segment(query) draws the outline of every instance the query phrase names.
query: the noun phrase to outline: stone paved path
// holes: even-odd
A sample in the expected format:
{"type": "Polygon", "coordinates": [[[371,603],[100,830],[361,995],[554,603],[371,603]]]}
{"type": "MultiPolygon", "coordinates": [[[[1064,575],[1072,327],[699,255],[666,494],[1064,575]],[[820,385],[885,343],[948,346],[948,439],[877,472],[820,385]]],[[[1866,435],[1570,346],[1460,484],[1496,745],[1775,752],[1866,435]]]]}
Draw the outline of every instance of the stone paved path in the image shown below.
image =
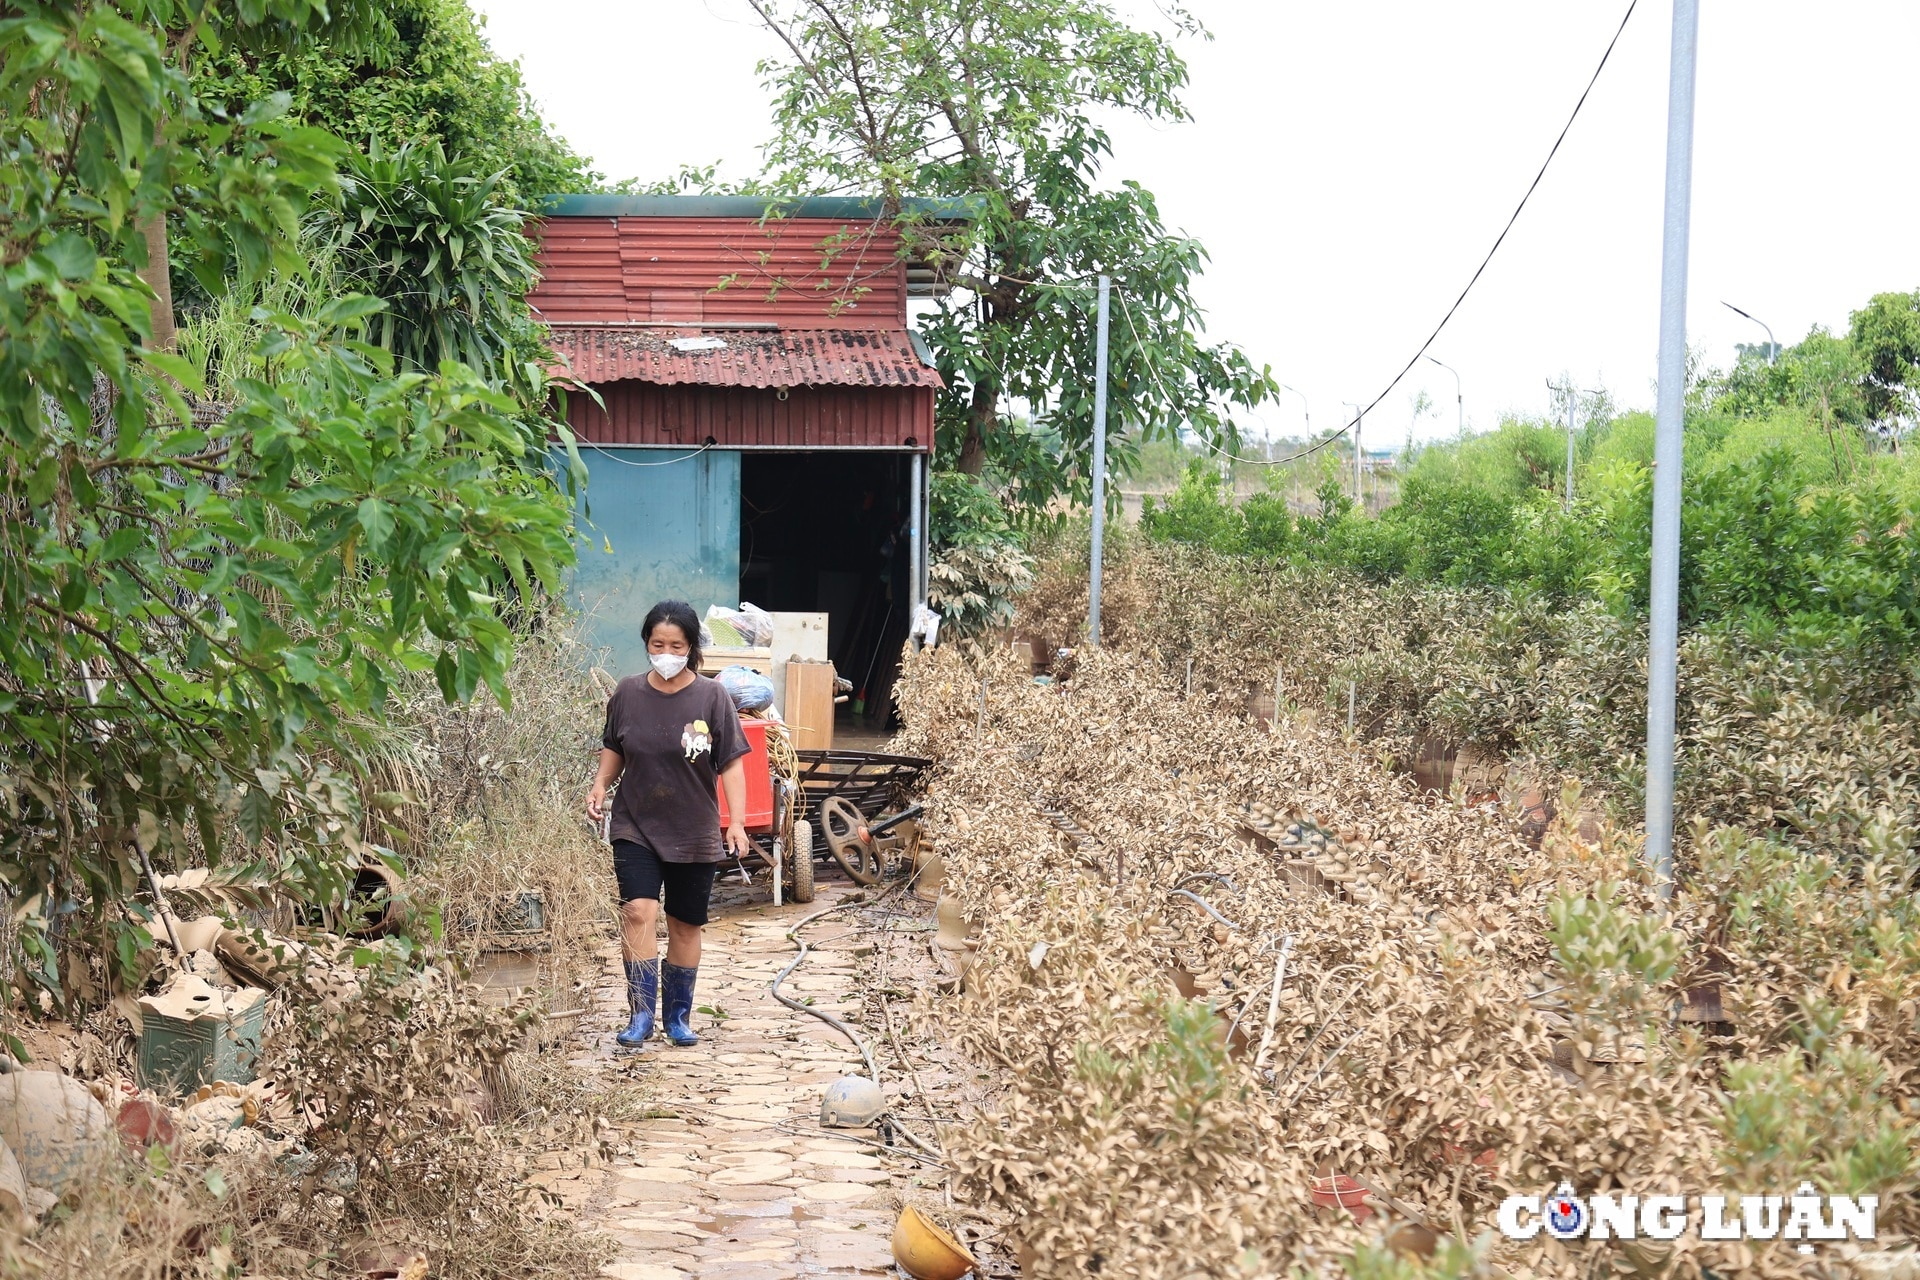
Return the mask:
{"type": "MultiPolygon", "coordinates": [[[[817,1123],[820,1100],[829,1082],[865,1069],[853,1045],[818,1020],[789,1010],[770,997],[768,983],[796,954],[784,934],[795,922],[853,889],[824,884],[815,903],[773,908],[759,885],[752,899],[717,908],[706,932],[696,1005],[715,1006],[726,1018],[695,1014],[701,1045],[681,1050],[656,1037],[637,1066],[611,1039],[626,1006],[617,948],[607,949],[604,980],[584,1020],[574,1062],[582,1070],[641,1072],[655,1107],[678,1115],[622,1125],[616,1140],[633,1150],[609,1167],[549,1171],[540,1177],[585,1224],[612,1234],[621,1253],[602,1273],[614,1280],[676,1280],[680,1277],[768,1280],[795,1277],[893,1274],[889,1239],[908,1164],[817,1123]]],[[[848,1018],[859,942],[841,915],[811,925],[806,936],[815,947],[782,991],[848,1018]]]]}

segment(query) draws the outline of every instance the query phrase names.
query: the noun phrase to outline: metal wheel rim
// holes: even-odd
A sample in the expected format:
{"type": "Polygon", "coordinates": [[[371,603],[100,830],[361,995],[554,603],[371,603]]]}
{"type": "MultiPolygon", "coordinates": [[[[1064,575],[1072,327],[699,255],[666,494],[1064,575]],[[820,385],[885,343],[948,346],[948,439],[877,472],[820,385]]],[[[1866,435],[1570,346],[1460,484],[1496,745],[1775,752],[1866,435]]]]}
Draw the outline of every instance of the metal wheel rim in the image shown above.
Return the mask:
{"type": "Polygon", "coordinates": [[[878,884],[881,871],[878,856],[869,843],[857,835],[865,819],[858,809],[841,797],[830,797],[819,806],[820,829],[825,836],[831,854],[853,880],[862,885],[878,884]]]}

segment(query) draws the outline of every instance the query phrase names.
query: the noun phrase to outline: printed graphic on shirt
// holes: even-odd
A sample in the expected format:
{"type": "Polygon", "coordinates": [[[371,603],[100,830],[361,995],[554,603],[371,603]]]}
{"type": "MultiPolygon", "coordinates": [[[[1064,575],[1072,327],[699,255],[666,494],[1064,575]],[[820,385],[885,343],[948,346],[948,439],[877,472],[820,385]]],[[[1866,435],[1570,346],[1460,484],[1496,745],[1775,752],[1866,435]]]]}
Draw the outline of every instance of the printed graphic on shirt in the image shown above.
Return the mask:
{"type": "Polygon", "coordinates": [[[693,761],[711,750],[711,736],[708,724],[702,719],[697,719],[683,727],[682,746],[688,760],[693,761]]]}

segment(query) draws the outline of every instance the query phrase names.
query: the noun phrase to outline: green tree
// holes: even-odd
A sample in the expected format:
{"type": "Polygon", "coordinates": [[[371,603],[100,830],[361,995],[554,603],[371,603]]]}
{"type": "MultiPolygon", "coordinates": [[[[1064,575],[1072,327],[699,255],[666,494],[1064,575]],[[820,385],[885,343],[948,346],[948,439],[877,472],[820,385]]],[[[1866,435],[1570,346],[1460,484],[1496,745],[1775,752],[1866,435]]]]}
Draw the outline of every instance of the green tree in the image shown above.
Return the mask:
{"type": "Polygon", "coordinates": [[[201,370],[155,344],[146,227],[172,225],[210,291],[306,271],[299,231],[314,194],[332,191],[343,143],[290,119],[283,93],[243,105],[202,100],[183,67],[199,52],[240,46],[297,50],[322,38],[347,47],[381,29],[380,11],[299,0],[9,4],[0,14],[0,400],[0,755],[0,880],[28,910],[26,973],[56,999],[97,992],[103,956],[129,963],[150,937],[135,890],[141,854],[164,866],[256,860],[286,890],[318,899],[340,891],[346,861],[360,854],[354,774],[390,686],[430,670],[448,699],[471,697],[483,683],[502,698],[512,639],[492,599],[501,580],[530,595],[570,556],[566,509],[545,471],[529,465],[515,405],[461,364],[395,374],[390,355],[364,338],[382,302],[354,294],[318,303],[309,316],[259,312],[244,375],[223,378],[220,398],[199,398],[201,370]]]}
{"type": "Polygon", "coordinates": [[[192,66],[196,94],[207,104],[234,112],[275,92],[289,94],[291,116],[361,145],[376,138],[392,151],[408,143],[436,144],[481,175],[504,174],[500,187],[505,203],[523,205],[534,196],[594,190],[601,177],[544,124],[524,86],[517,63],[500,59],[492,50],[466,0],[395,0],[383,7],[382,20],[359,42],[309,41],[271,45],[228,44],[205,49],[192,66]]]}
{"type": "Polygon", "coordinates": [[[511,392],[538,427],[528,447],[545,451],[546,342],[525,301],[537,278],[523,214],[501,203],[502,174],[482,175],[466,160],[448,158],[439,142],[388,148],[376,136],[366,153],[350,153],[342,174],[340,202],[319,220],[345,282],[386,301],[387,306],[371,320],[373,339],[407,369],[431,371],[448,359],[463,362],[498,388],[511,392]]]}
{"type": "MultiPolygon", "coordinates": [[[[1209,440],[1238,440],[1228,407],[1255,405],[1277,393],[1272,377],[1231,346],[1206,344],[1192,285],[1206,257],[1200,244],[1165,227],[1153,195],[1135,182],[1099,185],[1111,143],[1098,118],[1118,111],[1157,121],[1182,121],[1187,70],[1168,36],[1129,27],[1105,2],[1078,0],[750,0],[788,54],[762,67],[777,96],[778,132],[769,149],[769,186],[784,190],[834,190],[876,195],[897,211],[908,197],[961,198],[972,213],[963,223],[904,218],[909,253],[936,262],[954,288],[923,327],[948,388],[939,405],[939,461],[969,474],[996,473],[1010,483],[1015,501],[1034,513],[1063,493],[1086,501],[1093,414],[1094,276],[1114,278],[1109,422],[1115,465],[1127,468],[1138,445],[1190,428],[1209,440]],[[1024,428],[1012,409],[1030,405],[1052,437],[1024,428]]],[[[1168,8],[1175,33],[1204,34],[1184,11],[1168,8]]]]}
{"type": "Polygon", "coordinates": [[[1920,289],[1910,293],[1887,292],[1873,297],[1865,308],[1851,314],[1849,336],[1862,368],[1861,382],[1867,417],[1883,430],[1894,431],[1920,413],[1920,289]]]}

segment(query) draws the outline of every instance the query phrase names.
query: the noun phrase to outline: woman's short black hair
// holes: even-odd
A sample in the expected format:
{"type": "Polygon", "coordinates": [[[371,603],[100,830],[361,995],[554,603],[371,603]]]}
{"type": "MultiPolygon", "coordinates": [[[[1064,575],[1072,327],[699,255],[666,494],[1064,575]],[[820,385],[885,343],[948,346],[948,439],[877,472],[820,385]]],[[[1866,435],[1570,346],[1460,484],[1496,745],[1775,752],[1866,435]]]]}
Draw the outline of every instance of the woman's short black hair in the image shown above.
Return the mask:
{"type": "Polygon", "coordinates": [[[699,619],[690,604],[679,600],[664,600],[655,604],[646,615],[642,625],[643,643],[648,642],[656,627],[664,623],[673,625],[682,631],[689,645],[688,666],[698,675],[702,662],[699,619]]]}

